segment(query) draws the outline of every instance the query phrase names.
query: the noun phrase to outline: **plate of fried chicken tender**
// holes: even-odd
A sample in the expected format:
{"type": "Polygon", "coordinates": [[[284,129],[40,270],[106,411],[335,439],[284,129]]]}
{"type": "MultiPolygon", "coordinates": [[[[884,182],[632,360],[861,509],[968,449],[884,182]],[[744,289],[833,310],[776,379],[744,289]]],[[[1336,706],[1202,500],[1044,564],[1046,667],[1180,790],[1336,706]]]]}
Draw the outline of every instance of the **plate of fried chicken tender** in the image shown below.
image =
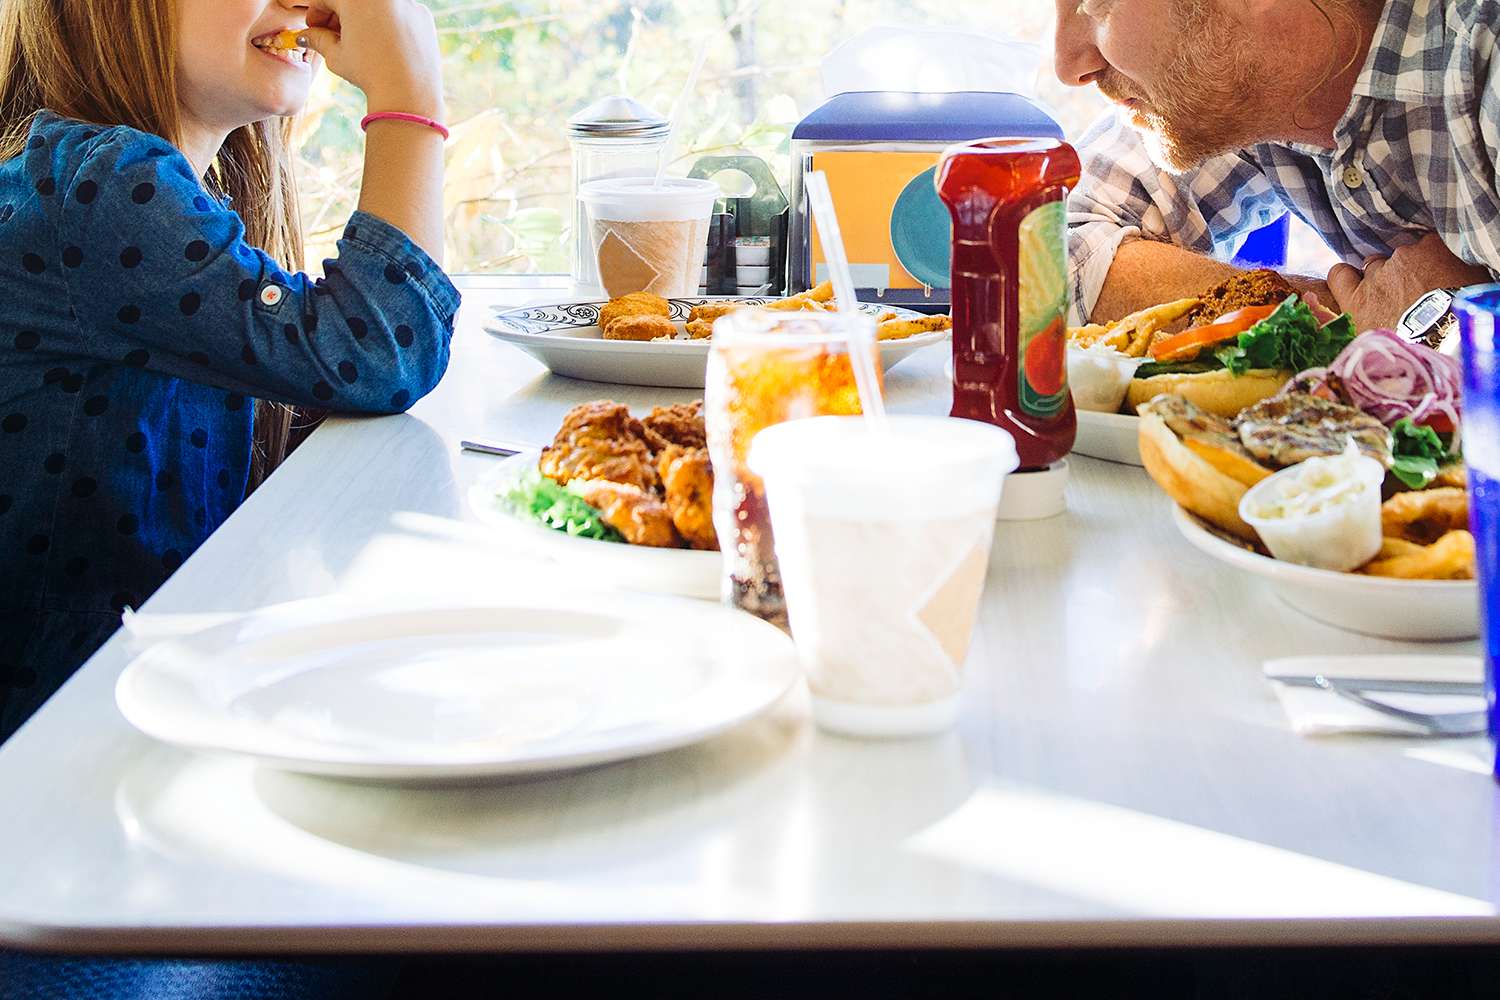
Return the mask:
{"type": "Polygon", "coordinates": [[[1190,543],[1212,557],[1265,580],[1292,607],[1324,623],[1369,635],[1408,640],[1462,640],[1478,635],[1478,595],[1461,438],[1461,401],[1457,363],[1424,346],[1407,343],[1390,331],[1372,331],[1353,338],[1329,366],[1300,373],[1276,394],[1224,417],[1177,393],[1163,393],[1139,405],[1139,448],[1146,471],[1176,504],[1175,524],[1190,543]],[[1283,548],[1279,557],[1271,530],[1301,532],[1311,546],[1292,557],[1283,548]],[[1349,546],[1346,571],[1320,564],[1320,555],[1349,546]],[[1366,534],[1350,534],[1355,504],[1369,517],[1366,534]],[[1347,471],[1361,465],[1370,473],[1365,486],[1347,471]]]}
{"type": "MultiPolygon", "coordinates": [[[[498,311],[487,328],[496,338],[521,348],[557,375],[620,384],[703,389],[714,321],[734,311],[755,308],[777,311],[834,311],[839,307],[830,284],[826,283],[787,298],[698,297],[666,298],[641,291],[603,302],[593,301],[498,311]]],[[[882,367],[885,371],[923,347],[944,342],[952,335],[950,316],[930,316],[899,307],[860,302],[859,310],[875,320],[882,367]]]]}
{"type": "Polygon", "coordinates": [[[719,597],[720,555],[713,519],[713,470],[708,456],[702,402],[659,406],[637,419],[624,404],[600,399],[573,408],[565,415],[552,443],[538,452],[521,453],[501,463],[495,475],[470,490],[470,505],[479,517],[536,555],[573,564],[600,582],[711,600],[719,597]]]}

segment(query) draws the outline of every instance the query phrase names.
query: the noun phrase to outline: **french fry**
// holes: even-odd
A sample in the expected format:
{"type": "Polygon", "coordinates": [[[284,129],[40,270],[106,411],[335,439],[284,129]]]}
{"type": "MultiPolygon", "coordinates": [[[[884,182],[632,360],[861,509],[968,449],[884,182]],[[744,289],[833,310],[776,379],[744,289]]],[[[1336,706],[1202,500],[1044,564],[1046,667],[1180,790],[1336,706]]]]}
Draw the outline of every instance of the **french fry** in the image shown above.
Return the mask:
{"type": "Polygon", "coordinates": [[[1407,555],[1399,555],[1392,558],[1377,558],[1362,569],[1365,574],[1380,577],[1419,580],[1473,579],[1475,569],[1475,544],[1473,536],[1467,531],[1455,530],[1447,533],[1434,543],[1407,555]]]}
{"type": "Polygon", "coordinates": [[[1067,329],[1066,338],[1069,343],[1081,347],[1087,347],[1103,339],[1111,332],[1111,328],[1105,324],[1090,324],[1082,327],[1075,327],[1067,329]]]}
{"type": "Polygon", "coordinates": [[[689,321],[703,321],[711,323],[724,315],[746,307],[746,303],[738,302],[712,302],[696,306],[690,311],[689,321]]]}
{"type": "Polygon", "coordinates": [[[895,319],[879,324],[877,328],[877,338],[882,341],[904,339],[922,333],[946,330],[952,327],[951,316],[939,315],[907,319],[895,319]]]}
{"type": "Polygon", "coordinates": [[[1115,348],[1130,357],[1143,357],[1150,346],[1153,338],[1158,332],[1178,321],[1202,302],[1199,298],[1189,298],[1152,306],[1131,314],[1112,324],[1107,340],[1113,341],[1123,335],[1124,348],[1115,348]]]}
{"type": "Polygon", "coordinates": [[[1387,560],[1412,556],[1424,552],[1425,546],[1397,538],[1386,537],[1382,539],[1382,548],[1373,561],[1387,560]]]}
{"type": "Polygon", "coordinates": [[[835,296],[832,281],[825,281],[797,296],[823,303],[831,302],[835,296]]]}

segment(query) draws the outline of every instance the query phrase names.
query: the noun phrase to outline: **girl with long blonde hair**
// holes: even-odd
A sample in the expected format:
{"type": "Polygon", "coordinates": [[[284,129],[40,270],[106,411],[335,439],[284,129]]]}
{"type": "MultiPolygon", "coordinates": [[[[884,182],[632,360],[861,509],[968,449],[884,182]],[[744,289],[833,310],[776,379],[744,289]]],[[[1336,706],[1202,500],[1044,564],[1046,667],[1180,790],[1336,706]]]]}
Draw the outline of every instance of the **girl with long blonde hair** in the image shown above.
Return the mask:
{"type": "Polygon", "coordinates": [[[234,510],[257,473],[274,464],[284,446],[289,407],[363,413],[398,413],[432,388],[446,368],[458,294],[441,269],[442,93],[436,32],[428,10],[413,0],[0,0],[0,410],[0,741],[7,736],[116,628],[121,608],[140,604],[234,510]],[[321,62],[365,92],[370,112],[361,202],[321,280],[300,274],[302,248],[288,148],[289,118],[303,107],[316,66],[321,62]]]}

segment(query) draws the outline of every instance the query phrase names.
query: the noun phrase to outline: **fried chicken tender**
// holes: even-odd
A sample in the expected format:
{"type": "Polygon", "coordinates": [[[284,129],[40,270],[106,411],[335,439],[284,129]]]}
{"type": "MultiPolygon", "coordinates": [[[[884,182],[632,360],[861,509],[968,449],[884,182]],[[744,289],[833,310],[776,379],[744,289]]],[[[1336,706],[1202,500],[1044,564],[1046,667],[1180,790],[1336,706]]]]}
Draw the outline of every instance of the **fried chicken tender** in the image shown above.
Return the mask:
{"type": "Polygon", "coordinates": [[[670,317],[670,305],[666,299],[651,293],[636,292],[612,300],[599,310],[598,325],[601,331],[607,331],[611,324],[621,318],[629,316],[652,315],[663,317],[670,317]]]}
{"type": "Polygon", "coordinates": [[[1403,539],[1423,545],[1431,545],[1448,533],[1467,529],[1469,521],[1469,506],[1467,491],[1454,486],[1395,494],[1382,505],[1382,525],[1384,535],[1403,539]]]}
{"type": "Polygon", "coordinates": [[[653,314],[642,314],[618,317],[603,328],[603,336],[605,340],[626,341],[649,341],[675,338],[679,331],[675,324],[667,317],[653,314]]]}
{"type": "Polygon", "coordinates": [[[659,452],[672,445],[687,449],[706,447],[706,427],[703,412],[703,399],[689,404],[678,404],[655,408],[642,421],[648,446],[655,452],[659,452]]]}
{"type": "Polygon", "coordinates": [[[545,476],[561,485],[577,480],[602,480],[632,486],[648,493],[660,484],[643,424],[631,416],[627,407],[609,400],[601,400],[579,405],[566,415],[552,444],[543,450],[538,461],[538,470],[545,476]]]}
{"type": "Polygon", "coordinates": [[[680,547],[681,542],[673,523],[673,517],[667,506],[655,495],[636,486],[603,480],[591,480],[575,483],[573,488],[579,492],[583,500],[598,510],[603,521],[621,534],[629,544],[668,548],[680,547]]]}
{"type": "Polygon", "coordinates": [[[903,339],[923,333],[952,329],[951,315],[937,315],[908,319],[893,319],[877,324],[877,339],[882,341],[903,339]]]}
{"type": "Polygon", "coordinates": [[[672,445],[661,452],[658,459],[658,471],[665,490],[665,501],[675,527],[685,541],[694,549],[718,551],[719,544],[713,521],[713,471],[706,448],[683,448],[672,445]]]}

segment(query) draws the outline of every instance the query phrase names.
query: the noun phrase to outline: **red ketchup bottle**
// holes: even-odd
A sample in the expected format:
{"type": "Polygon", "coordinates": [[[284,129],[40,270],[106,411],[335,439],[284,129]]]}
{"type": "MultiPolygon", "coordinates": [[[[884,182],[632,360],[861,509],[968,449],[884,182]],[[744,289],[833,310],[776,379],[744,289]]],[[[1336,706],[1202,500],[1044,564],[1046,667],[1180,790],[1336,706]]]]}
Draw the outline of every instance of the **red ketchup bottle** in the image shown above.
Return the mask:
{"type": "Polygon", "coordinates": [[[991,422],[1014,436],[1022,472],[1044,469],[1063,458],[1074,444],[1076,417],[1066,378],[1066,330],[1069,301],[1065,197],[1081,176],[1080,160],[1071,145],[1055,140],[989,139],[947,150],[937,174],[937,191],[950,210],[954,225],[952,269],[954,396],[951,416],[991,422]]]}

